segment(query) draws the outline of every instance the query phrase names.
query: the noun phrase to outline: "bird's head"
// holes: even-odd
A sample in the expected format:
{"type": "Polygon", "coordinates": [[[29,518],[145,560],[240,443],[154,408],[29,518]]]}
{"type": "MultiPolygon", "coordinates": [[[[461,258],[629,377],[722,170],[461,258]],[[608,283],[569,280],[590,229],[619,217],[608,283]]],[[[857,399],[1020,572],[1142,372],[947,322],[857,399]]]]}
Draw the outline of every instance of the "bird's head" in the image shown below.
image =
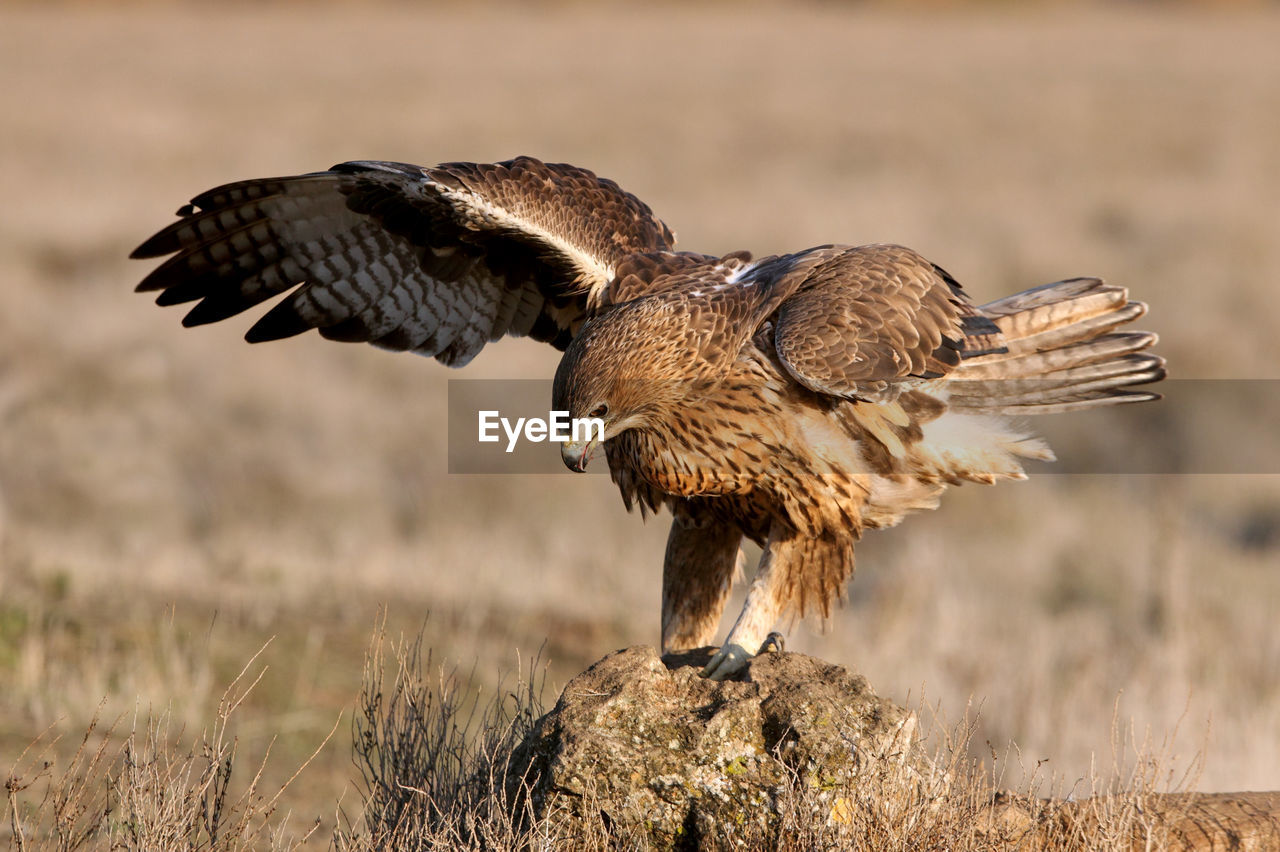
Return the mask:
{"type": "Polygon", "coordinates": [[[680,337],[665,327],[665,306],[655,306],[657,311],[620,308],[589,321],[570,344],[557,369],[553,389],[553,409],[567,412],[572,421],[599,420],[603,428],[590,423],[570,441],[561,444],[562,459],[571,470],[584,471],[597,445],[629,429],[646,427],[668,412],[677,411],[688,388],[691,353],[680,337]]]}

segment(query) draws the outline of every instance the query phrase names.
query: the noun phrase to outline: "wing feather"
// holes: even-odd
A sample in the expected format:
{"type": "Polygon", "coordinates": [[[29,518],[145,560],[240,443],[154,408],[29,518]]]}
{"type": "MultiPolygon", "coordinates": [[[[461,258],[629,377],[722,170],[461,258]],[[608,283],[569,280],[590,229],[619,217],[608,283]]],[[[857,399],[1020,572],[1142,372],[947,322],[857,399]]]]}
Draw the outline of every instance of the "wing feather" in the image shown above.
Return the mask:
{"type": "Polygon", "coordinates": [[[245,338],[255,342],[291,336],[315,328],[328,339],[369,342],[390,349],[416,351],[455,366],[468,362],[490,341],[506,335],[529,335],[563,349],[588,315],[600,305],[620,263],[636,252],[669,251],[675,236],[640,200],[585,169],[523,157],[497,164],[450,163],[430,168],[376,161],[342,163],[325,172],[231,183],[200,194],[179,211],[180,219],[148,239],[132,253],[139,258],[172,255],[138,284],[138,291],[159,291],[159,305],[197,302],[183,321],[187,326],[223,320],[282,293],[288,294],[251,327],[245,338]]]}

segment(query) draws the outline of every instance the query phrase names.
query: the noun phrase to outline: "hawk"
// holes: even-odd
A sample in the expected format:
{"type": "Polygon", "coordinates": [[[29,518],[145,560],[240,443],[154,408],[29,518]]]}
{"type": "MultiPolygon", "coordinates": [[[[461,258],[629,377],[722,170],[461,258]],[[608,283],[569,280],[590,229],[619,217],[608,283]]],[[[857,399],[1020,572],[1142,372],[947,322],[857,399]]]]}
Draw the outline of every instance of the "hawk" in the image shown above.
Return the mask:
{"type": "Polygon", "coordinates": [[[854,572],[854,545],[864,530],[894,526],[909,512],[935,507],[947,485],[1025,478],[1020,459],[1053,459],[1051,450],[1009,418],[1158,399],[1140,387],[1165,377],[1164,360],[1145,351],[1158,340],[1153,333],[1119,330],[1147,310],[1123,288],[1085,277],[1052,283],[978,306],[946,271],[906,247],[826,245],[758,260],[745,251],[717,257],[675,250],[675,234],[639,199],[583,168],[522,157],[496,164],[448,163],[432,167],[374,161],[345,162],[323,172],[231,183],[202,193],[178,211],[179,218],[136,248],[133,258],[169,257],[137,286],[165,305],[194,302],[184,325],[217,322],[285,293],[246,333],[250,342],[280,339],[314,329],[327,338],[416,352],[457,368],[504,335],[532,337],[564,351],[553,384],[553,408],[604,421],[604,434],[561,445],[565,465],[581,472],[600,444],[628,509],[673,514],[662,580],[661,642],[664,653],[712,645],[747,538],[764,549],[744,607],[703,674],[720,680],[740,670],[783,616],[829,615],[854,572]]]}

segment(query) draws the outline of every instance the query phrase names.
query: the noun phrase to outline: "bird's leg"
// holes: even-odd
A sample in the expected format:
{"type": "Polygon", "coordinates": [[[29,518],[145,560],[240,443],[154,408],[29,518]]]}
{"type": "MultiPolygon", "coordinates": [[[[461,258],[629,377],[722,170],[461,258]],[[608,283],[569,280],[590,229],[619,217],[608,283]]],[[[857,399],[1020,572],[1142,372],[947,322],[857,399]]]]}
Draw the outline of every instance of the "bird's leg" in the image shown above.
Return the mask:
{"type": "Polygon", "coordinates": [[[735,576],[741,572],[740,531],[707,517],[693,505],[677,512],[671,528],[664,565],[662,607],[662,647],[664,653],[693,649],[712,644],[735,576]]]}
{"type": "Polygon", "coordinates": [[[782,593],[784,566],[779,566],[771,548],[766,549],[759,569],[749,589],[743,608],[725,642],[703,670],[703,676],[715,680],[723,680],[741,670],[751,658],[760,652],[781,612],[783,603],[782,593]]]}

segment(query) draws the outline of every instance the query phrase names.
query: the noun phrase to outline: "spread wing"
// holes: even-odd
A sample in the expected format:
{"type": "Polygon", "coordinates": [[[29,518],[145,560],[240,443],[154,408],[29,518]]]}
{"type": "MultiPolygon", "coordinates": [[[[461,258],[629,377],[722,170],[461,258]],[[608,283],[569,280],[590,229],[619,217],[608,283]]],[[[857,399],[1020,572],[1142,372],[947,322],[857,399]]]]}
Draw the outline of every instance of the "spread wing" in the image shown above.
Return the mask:
{"type": "Polygon", "coordinates": [[[497,164],[450,163],[428,168],[389,162],[348,162],[319,173],[236,182],[204,192],[178,211],[181,218],[137,247],[132,258],[172,256],[138,284],[138,291],[160,290],[159,305],[198,301],[183,320],[189,326],[222,320],[291,290],[246,333],[250,343],[283,338],[314,328],[329,339],[368,342],[387,349],[415,351],[456,367],[470,361],[486,343],[506,335],[529,336],[564,349],[588,314],[598,306],[619,264],[634,253],[670,250],[675,237],[642,201],[585,169],[523,157],[497,164]]]}
{"type": "Polygon", "coordinates": [[[779,358],[796,379],[813,391],[840,396],[856,396],[877,393],[889,382],[911,377],[934,378],[952,371],[964,357],[998,350],[1002,345],[998,327],[973,305],[957,283],[944,271],[909,249],[888,244],[858,247],[826,246],[763,263],[753,274],[777,276],[773,287],[778,302],[774,339],[779,358]]]}

